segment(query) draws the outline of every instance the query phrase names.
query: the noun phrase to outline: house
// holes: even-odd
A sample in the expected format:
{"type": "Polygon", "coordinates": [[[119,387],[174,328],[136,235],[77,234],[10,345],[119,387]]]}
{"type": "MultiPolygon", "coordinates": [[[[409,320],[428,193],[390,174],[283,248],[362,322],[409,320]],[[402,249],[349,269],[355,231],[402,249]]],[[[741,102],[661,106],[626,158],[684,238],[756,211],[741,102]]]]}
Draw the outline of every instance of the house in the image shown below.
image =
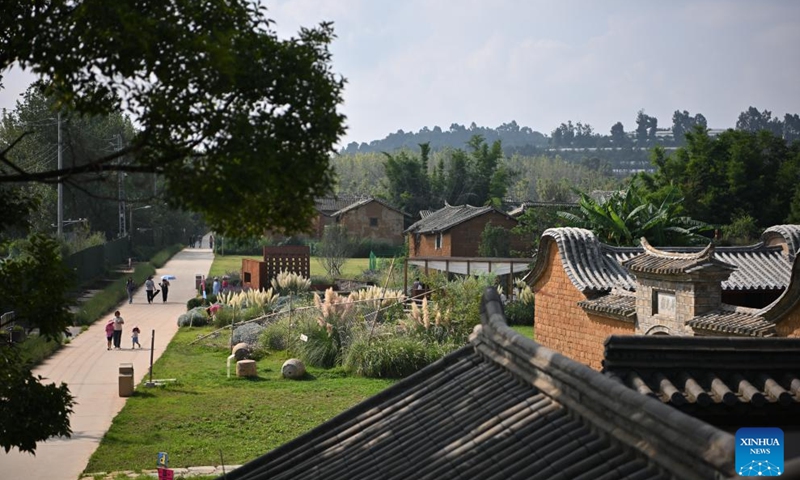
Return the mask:
{"type": "Polygon", "coordinates": [[[800,274],[795,254],[800,243],[800,226],[780,225],[766,229],[759,244],[741,247],[671,248],[655,249],[643,241],[643,247],[614,247],[601,244],[589,230],[570,228],[547,229],[543,234],[536,263],[529,278],[536,296],[535,322],[537,338],[542,344],[599,370],[603,356],[603,343],[608,335],[715,335],[800,337],[800,274]]]}
{"type": "MultiPolygon", "coordinates": [[[[491,206],[477,207],[469,205],[452,206],[448,204],[443,208],[428,214],[410,226],[406,231],[410,257],[477,257],[482,233],[488,223],[510,230],[517,225],[517,220],[505,213],[491,206]]],[[[525,250],[529,242],[517,235],[511,235],[511,250],[521,251],[525,250]]]]}
{"type": "Polygon", "coordinates": [[[499,295],[490,288],[482,298],[482,321],[473,334],[469,344],[305,434],[227,474],[227,480],[332,479],[526,479],[530,478],[593,479],[647,478],[686,480],[733,477],[734,469],[735,436],[672,407],[517,334],[506,325],[499,295]]]}
{"type": "Polygon", "coordinates": [[[408,215],[383,200],[370,196],[348,195],[341,195],[334,198],[320,198],[315,201],[316,208],[319,213],[313,224],[313,229],[316,238],[321,238],[324,231],[324,226],[337,224],[345,226],[349,234],[361,240],[366,239],[395,246],[402,245],[404,238],[403,232],[408,215]]]}

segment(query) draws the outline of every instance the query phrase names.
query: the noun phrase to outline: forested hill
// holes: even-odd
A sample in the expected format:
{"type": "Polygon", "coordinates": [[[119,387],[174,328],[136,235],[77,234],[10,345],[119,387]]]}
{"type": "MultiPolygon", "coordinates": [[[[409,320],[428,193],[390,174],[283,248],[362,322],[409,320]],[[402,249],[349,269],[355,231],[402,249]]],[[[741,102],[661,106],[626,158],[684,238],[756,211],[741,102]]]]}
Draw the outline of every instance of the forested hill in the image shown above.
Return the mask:
{"type": "Polygon", "coordinates": [[[473,123],[468,127],[454,123],[446,131],[435,125],[432,130],[425,126],[417,132],[406,132],[399,130],[380,140],[374,140],[368,144],[364,142],[360,144],[352,142],[339,152],[343,154],[367,153],[372,152],[390,152],[406,148],[416,151],[421,143],[429,143],[431,150],[436,151],[446,147],[463,148],[473,136],[479,135],[490,144],[499,139],[505,153],[534,154],[538,148],[548,148],[548,138],[543,134],[528,127],[521,127],[513,120],[509,123],[505,123],[496,128],[480,127],[473,123]]]}

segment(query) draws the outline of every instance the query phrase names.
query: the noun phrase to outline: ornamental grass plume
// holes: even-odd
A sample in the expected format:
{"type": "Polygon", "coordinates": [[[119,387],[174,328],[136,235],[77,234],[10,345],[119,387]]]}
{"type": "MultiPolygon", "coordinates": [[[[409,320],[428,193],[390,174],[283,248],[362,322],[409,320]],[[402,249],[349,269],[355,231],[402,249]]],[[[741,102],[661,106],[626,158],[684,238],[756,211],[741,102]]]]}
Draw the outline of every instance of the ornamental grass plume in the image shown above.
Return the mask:
{"type": "Polygon", "coordinates": [[[274,290],[283,295],[290,293],[296,294],[308,291],[311,285],[311,279],[298,274],[286,271],[281,271],[276,277],[271,280],[271,284],[274,290]]]}

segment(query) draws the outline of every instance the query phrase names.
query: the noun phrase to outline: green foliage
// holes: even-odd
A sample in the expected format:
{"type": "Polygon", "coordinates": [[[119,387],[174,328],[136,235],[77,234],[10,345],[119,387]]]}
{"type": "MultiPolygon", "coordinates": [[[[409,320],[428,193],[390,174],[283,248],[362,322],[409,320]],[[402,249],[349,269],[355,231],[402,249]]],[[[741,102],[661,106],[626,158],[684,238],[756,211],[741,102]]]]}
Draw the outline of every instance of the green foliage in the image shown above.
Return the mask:
{"type": "Polygon", "coordinates": [[[679,197],[676,187],[666,190],[663,200],[657,205],[647,201],[638,193],[637,189],[631,186],[625,190],[615,192],[604,200],[597,200],[580,191],[581,200],[578,212],[558,212],[568,226],[583,228],[593,231],[602,242],[619,246],[635,246],[643,236],[654,246],[671,245],[682,245],[702,243],[708,241],[698,233],[710,230],[710,226],[682,215],[683,209],[683,199],[679,197]]]}
{"type": "Polygon", "coordinates": [[[479,256],[484,257],[497,257],[506,258],[510,256],[510,231],[500,226],[494,227],[490,221],[485,226],[481,236],[478,252],[479,256]]]}
{"type": "Polygon", "coordinates": [[[486,287],[494,285],[495,281],[495,275],[489,275],[462,277],[449,282],[442,276],[429,276],[424,282],[433,289],[432,299],[437,305],[439,311],[443,313],[443,324],[447,330],[446,338],[458,345],[465,344],[474,327],[480,323],[480,302],[483,292],[486,287]]]}
{"type": "Polygon", "coordinates": [[[293,294],[297,294],[308,291],[311,285],[311,280],[292,272],[282,271],[276,277],[271,280],[271,284],[276,293],[282,295],[293,294]]]}
{"type": "MultiPolygon", "coordinates": [[[[61,0],[47,3],[17,3],[9,6],[0,20],[0,29],[8,34],[0,38],[0,72],[14,65],[38,74],[42,81],[40,87],[63,110],[89,115],[135,114],[141,129],[124,149],[72,167],[68,182],[82,177],[101,178],[109,171],[163,174],[167,199],[172,205],[203,213],[215,232],[240,236],[260,233],[264,226],[302,231],[314,214],[314,199],[331,191],[335,180],[328,159],[344,130],[344,116],[338,112],[344,80],[333,74],[328,46],[335,36],[328,22],[316,28],[302,29],[296,38],[282,40],[270,25],[264,8],[249,1],[161,2],[144,5],[116,0],[104,2],[69,2],[61,0]]],[[[53,169],[33,175],[3,169],[0,181],[53,179],[58,175],[53,169]]]]}
{"type": "Polygon", "coordinates": [[[177,324],[180,327],[201,327],[209,324],[209,319],[205,307],[194,307],[178,317],[177,324]]]}
{"type": "Polygon", "coordinates": [[[201,297],[196,297],[191,299],[187,301],[187,311],[197,307],[202,306],[207,306],[213,304],[217,302],[217,297],[212,294],[207,294],[206,299],[204,299],[201,297]]]}
{"type": "Polygon", "coordinates": [[[723,226],[722,231],[722,240],[724,243],[738,245],[748,245],[754,243],[758,238],[760,233],[756,219],[749,215],[744,214],[734,217],[729,225],[723,226]]]}
{"type": "Polygon", "coordinates": [[[269,351],[278,351],[285,350],[289,347],[292,330],[290,326],[288,317],[271,323],[266,326],[259,339],[259,343],[261,347],[269,351]]]}
{"type": "Polygon", "coordinates": [[[371,378],[402,378],[412,374],[437,360],[449,352],[447,348],[435,342],[427,342],[422,339],[408,336],[388,335],[372,338],[362,336],[353,341],[349,346],[343,364],[346,371],[351,374],[371,378]]]}
{"type": "Polygon", "coordinates": [[[235,345],[242,342],[254,346],[258,345],[259,341],[259,338],[264,331],[265,327],[255,322],[251,322],[234,328],[232,339],[232,343],[235,345]]]}
{"type": "Polygon", "coordinates": [[[63,383],[59,385],[42,383],[42,377],[34,377],[22,359],[14,346],[2,345],[0,349],[0,423],[0,445],[7,452],[14,446],[22,452],[35,453],[37,442],[43,441],[52,436],[70,436],[72,432],[70,428],[69,419],[75,399],[69,392],[67,385],[63,383]]]}
{"type": "Polygon", "coordinates": [[[298,322],[298,330],[306,336],[308,340],[292,341],[292,348],[308,366],[320,368],[331,368],[341,364],[343,349],[343,338],[346,333],[346,327],[339,325],[333,325],[328,329],[319,325],[313,318],[303,317],[298,322]]]}
{"type": "Polygon", "coordinates": [[[504,311],[508,325],[532,325],[534,321],[534,317],[535,307],[533,303],[528,303],[521,301],[513,301],[504,305],[504,311]]]}

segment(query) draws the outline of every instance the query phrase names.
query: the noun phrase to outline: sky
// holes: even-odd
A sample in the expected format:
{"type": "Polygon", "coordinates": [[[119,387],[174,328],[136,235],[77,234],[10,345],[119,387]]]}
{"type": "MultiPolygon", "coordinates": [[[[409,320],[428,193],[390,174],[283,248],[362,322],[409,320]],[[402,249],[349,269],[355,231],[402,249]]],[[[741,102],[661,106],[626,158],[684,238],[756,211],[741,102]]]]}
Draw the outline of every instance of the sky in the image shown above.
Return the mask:
{"type": "MultiPolygon", "coordinates": [[[[752,105],[782,118],[785,113],[800,113],[800,2],[785,0],[600,1],[578,0],[262,0],[280,37],[294,36],[300,27],[312,27],[323,21],[332,21],[338,38],[331,44],[333,71],[347,79],[341,111],[347,116],[348,131],[340,144],[370,142],[400,130],[411,131],[438,126],[447,130],[452,123],[496,127],[511,120],[547,134],[567,119],[591,124],[596,132],[607,133],[618,120],[629,130],[634,130],[638,110],[658,118],[660,128],[669,127],[675,109],[704,114],[711,128],[733,127],[740,112],[752,105]]],[[[0,108],[9,108],[33,78],[16,70],[6,74],[0,94],[0,108]]]]}

